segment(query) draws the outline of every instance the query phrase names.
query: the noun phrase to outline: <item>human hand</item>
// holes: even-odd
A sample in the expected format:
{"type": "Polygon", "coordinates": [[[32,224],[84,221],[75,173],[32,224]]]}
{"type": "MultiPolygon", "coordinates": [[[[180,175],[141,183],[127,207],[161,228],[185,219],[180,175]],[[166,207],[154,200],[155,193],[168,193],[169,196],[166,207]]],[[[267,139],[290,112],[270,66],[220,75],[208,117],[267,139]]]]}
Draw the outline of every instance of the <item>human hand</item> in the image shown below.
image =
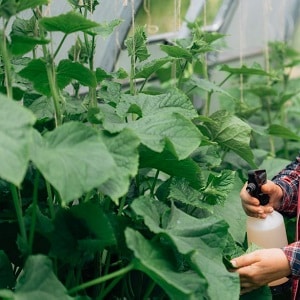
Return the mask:
{"type": "Polygon", "coordinates": [[[267,182],[261,186],[261,190],[264,194],[268,194],[270,198],[268,204],[264,206],[261,206],[259,201],[257,198],[253,197],[248,193],[246,189],[247,183],[242,187],[240,194],[241,199],[243,208],[247,215],[253,217],[262,218],[266,218],[267,214],[272,212],[274,208],[275,209],[279,208],[281,199],[282,199],[283,193],[280,187],[273,182],[267,179],[267,182]]]}
{"type": "Polygon", "coordinates": [[[262,286],[266,285],[269,283],[287,276],[291,274],[289,262],[285,254],[282,249],[276,248],[269,249],[261,249],[238,257],[231,260],[232,265],[237,269],[233,270],[238,273],[240,277],[241,294],[247,293],[262,286]]]}

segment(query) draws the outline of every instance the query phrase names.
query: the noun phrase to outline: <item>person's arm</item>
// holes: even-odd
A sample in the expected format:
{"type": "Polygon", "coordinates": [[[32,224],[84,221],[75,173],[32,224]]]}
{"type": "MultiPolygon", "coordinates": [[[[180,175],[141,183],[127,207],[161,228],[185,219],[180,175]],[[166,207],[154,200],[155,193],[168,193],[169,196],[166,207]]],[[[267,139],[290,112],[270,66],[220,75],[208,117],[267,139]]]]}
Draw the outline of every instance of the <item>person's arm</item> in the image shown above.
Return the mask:
{"type": "Polygon", "coordinates": [[[288,165],[281,171],[277,175],[272,178],[272,181],[281,188],[282,192],[282,199],[279,207],[275,208],[277,210],[283,213],[287,214],[291,216],[295,216],[297,211],[298,191],[299,187],[300,169],[300,155],[295,160],[288,165]]]}
{"type": "Polygon", "coordinates": [[[289,262],[289,263],[291,270],[291,274],[293,278],[295,278],[300,279],[300,241],[295,242],[283,248],[283,250],[289,262]]]}
{"type": "Polygon", "coordinates": [[[272,248],[270,249],[261,249],[241,256],[233,259],[231,262],[234,267],[240,278],[241,294],[247,293],[251,291],[281,278],[286,277],[292,274],[291,268],[287,257],[282,249],[278,248],[272,248]]]}

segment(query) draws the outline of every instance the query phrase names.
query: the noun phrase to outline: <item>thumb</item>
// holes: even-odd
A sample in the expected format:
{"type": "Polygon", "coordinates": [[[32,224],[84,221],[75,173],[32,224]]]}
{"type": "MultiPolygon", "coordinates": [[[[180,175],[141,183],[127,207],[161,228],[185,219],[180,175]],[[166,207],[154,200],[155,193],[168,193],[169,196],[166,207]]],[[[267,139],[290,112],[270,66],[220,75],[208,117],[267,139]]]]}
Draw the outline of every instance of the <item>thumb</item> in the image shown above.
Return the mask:
{"type": "Polygon", "coordinates": [[[268,180],[266,183],[261,186],[262,193],[263,192],[268,194],[271,193],[275,190],[276,186],[272,181],[268,180]]]}
{"type": "Polygon", "coordinates": [[[239,257],[235,258],[231,260],[231,263],[234,268],[239,268],[243,267],[248,266],[254,263],[258,260],[255,254],[255,252],[251,252],[253,253],[246,254],[239,257]]]}

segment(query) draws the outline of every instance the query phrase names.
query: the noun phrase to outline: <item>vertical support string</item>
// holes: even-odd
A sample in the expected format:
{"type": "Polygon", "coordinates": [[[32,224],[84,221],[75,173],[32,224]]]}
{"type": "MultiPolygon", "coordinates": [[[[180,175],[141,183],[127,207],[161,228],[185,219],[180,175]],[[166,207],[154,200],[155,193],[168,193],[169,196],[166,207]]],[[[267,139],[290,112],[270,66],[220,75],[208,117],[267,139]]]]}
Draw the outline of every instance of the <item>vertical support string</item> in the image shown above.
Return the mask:
{"type": "MultiPolygon", "coordinates": [[[[242,67],[244,62],[243,59],[243,55],[244,37],[243,31],[244,29],[244,8],[243,1],[240,1],[239,4],[239,11],[240,9],[239,18],[240,18],[239,23],[239,53],[240,67],[242,67]]],[[[242,74],[240,74],[240,98],[241,102],[244,102],[244,79],[242,74]]]]}
{"type": "Polygon", "coordinates": [[[150,6],[151,0],[144,0],[143,3],[143,7],[147,17],[147,33],[150,35],[156,34],[159,30],[159,26],[155,24],[152,23],[151,8],[151,4],[150,6]]]}
{"type": "MultiPolygon", "coordinates": [[[[268,73],[269,73],[270,69],[270,65],[269,48],[269,43],[268,45],[269,39],[269,34],[268,23],[270,22],[264,22],[264,35],[265,47],[264,51],[265,59],[265,68],[268,73]]],[[[263,10],[264,20],[268,20],[269,19],[269,15],[268,12],[272,9],[271,2],[270,4],[269,0],[264,0],[264,8],[263,10]]]]}

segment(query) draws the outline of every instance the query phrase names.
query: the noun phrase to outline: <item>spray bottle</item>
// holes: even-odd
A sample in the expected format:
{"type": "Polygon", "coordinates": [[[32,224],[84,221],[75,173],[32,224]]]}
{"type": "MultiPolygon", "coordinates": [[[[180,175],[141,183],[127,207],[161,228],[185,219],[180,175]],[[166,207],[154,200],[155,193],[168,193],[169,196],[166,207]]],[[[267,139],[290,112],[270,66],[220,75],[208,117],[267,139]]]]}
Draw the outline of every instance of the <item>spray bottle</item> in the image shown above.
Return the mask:
{"type": "MultiPolygon", "coordinates": [[[[248,246],[252,243],[262,248],[281,248],[287,245],[288,243],[284,221],[283,216],[276,211],[271,212],[265,219],[256,218],[247,216],[247,234],[248,246]]],[[[248,173],[248,181],[246,189],[250,195],[258,199],[261,205],[265,205],[269,203],[269,196],[261,192],[261,187],[267,180],[266,170],[250,170],[248,173]]],[[[279,291],[282,292],[282,289],[286,287],[288,288],[288,278],[285,277],[276,281],[269,283],[269,288],[270,286],[273,295],[277,295],[279,291]]]]}

